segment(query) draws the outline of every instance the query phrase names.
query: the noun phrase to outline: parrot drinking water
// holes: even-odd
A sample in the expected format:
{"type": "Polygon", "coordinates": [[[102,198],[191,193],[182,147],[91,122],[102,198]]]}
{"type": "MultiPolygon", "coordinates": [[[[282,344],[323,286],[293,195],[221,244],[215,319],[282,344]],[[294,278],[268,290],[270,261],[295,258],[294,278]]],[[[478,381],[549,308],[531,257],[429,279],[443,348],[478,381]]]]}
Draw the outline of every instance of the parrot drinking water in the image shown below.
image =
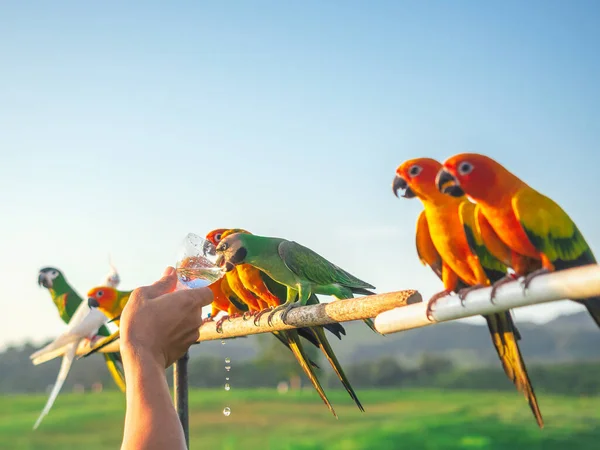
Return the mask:
{"type": "MultiPolygon", "coordinates": [[[[226,274],[236,274],[245,289],[253,294],[270,307],[276,307],[284,303],[287,295],[287,287],[275,281],[262,271],[249,264],[238,264],[226,274]]],[[[340,380],[361,411],[364,410],[343,370],[326,337],[324,330],[327,329],[341,339],[341,333],[345,333],[345,329],[338,323],[330,325],[299,329],[298,332],[304,332],[303,337],[311,337],[310,341],[320,349],[331,365],[340,380]]],[[[224,239],[233,234],[238,233],[251,234],[243,229],[217,229],[207,235],[208,240],[217,246],[224,239]]],[[[312,293],[307,304],[318,304],[318,299],[312,293]]]]}

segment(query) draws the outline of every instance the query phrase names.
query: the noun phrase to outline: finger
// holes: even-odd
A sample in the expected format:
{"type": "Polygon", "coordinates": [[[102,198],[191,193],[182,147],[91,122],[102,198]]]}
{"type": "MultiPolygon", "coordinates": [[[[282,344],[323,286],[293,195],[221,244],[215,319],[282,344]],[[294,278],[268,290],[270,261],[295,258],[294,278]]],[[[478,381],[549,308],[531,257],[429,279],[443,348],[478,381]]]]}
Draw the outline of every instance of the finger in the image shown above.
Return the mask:
{"type": "Polygon", "coordinates": [[[192,300],[195,304],[194,306],[200,309],[205,306],[210,305],[213,301],[214,297],[212,291],[208,287],[199,288],[191,289],[186,291],[192,300]]]}
{"type": "Polygon", "coordinates": [[[163,276],[161,279],[149,286],[142,288],[144,295],[148,298],[154,298],[165,294],[171,292],[176,288],[177,278],[175,270],[171,267],[168,267],[165,271],[163,276]]]}

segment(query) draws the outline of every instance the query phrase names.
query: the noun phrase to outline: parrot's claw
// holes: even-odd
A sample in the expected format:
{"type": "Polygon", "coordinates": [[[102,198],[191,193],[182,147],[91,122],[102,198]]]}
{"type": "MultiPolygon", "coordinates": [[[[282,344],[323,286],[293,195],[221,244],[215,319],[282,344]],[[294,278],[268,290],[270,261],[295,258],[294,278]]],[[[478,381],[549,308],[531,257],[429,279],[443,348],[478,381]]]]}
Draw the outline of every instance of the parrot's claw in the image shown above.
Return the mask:
{"type": "Polygon", "coordinates": [[[550,273],[550,270],[546,268],[541,268],[527,275],[523,281],[523,292],[526,293],[532,280],[538,276],[550,273]]]}
{"type": "Polygon", "coordinates": [[[282,311],[281,318],[282,322],[287,325],[287,317],[290,311],[295,308],[303,305],[299,302],[295,302],[288,305],[287,305],[283,312],[282,311]]]}
{"type": "Polygon", "coordinates": [[[229,317],[230,316],[226,315],[224,316],[216,322],[216,332],[219,333],[223,333],[222,324],[223,326],[224,321],[229,319],[229,317]]]}
{"type": "Polygon", "coordinates": [[[254,324],[255,326],[259,326],[261,317],[268,312],[272,311],[273,309],[272,307],[268,307],[258,312],[254,315],[254,324]]]}
{"type": "Polygon", "coordinates": [[[462,306],[464,307],[464,302],[466,298],[466,296],[471,292],[480,289],[485,288],[486,286],[479,284],[464,288],[458,291],[458,297],[462,306]]]}
{"type": "Polygon", "coordinates": [[[203,324],[214,321],[214,318],[210,316],[206,318],[205,317],[202,321],[202,325],[203,324]]]}
{"type": "Polygon", "coordinates": [[[298,302],[294,302],[287,304],[288,303],[275,307],[269,315],[267,320],[268,324],[272,326],[272,319],[275,314],[279,311],[284,311],[281,315],[281,319],[284,324],[287,324],[286,319],[288,314],[290,310],[296,307],[302,305],[298,302]]]}
{"type": "Polygon", "coordinates": [[[242,319],[245,321],[249,320],[250,318],[256,314],[256,312],[254,311],[247,311],[242,314],[242,319]]]}
{"type": "Polygon", "coordinates": [[[428,320],[433,321],[433,319],[431,316],[432,311],[432,307],[439,299],[444,297],[452,293],[452,291],[447,289],[447,290],[442,291],[432,296],[428,302],[426,311],[426,315],[428,319],[428,320]]]}
{"type": "Polygon", "coordinates": [[[516,280],[518,276],[511,274],[507,274],[507,275],[497,281],[492,285],[492,289],[490,297],[491,304],[495,304],[496,293],[497,293],[498,288],[506,284],[516,280]]]}
{"type": "Polygon", "coordinates": [[[269,315],[268,314],[267,321],[268,325],[272,326],[272,319],[275,313],[282,310],[286,308],[286,305],[284,304],[282,305],[280,305],[274,308],[269,315]]]}

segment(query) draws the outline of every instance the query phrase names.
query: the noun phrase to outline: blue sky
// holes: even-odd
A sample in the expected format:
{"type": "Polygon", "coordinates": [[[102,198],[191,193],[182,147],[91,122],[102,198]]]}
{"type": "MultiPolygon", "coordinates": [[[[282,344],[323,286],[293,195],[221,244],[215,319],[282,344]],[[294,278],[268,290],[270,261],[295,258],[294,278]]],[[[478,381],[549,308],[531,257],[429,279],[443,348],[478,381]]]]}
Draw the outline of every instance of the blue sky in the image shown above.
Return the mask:
{"type": "MultiPolygon", "coordinates": [[[[597,2],[469,2],[255,1],[209,2],[60,2],[3,5],[0,15],[0,177],[0,281],[1,291],[0,344],[54,336],[64,328],[47,293],[36,284],[38,269],[49,264],[60,268],[82,295],[107,273],[109,251],[121,275],[123,289],[153,282],[175,258],[179,243],[189,230],[202,234],[216,227],[243,227],[257,234],[278,236],[299,241],[383,291],[416,287],[427,297],[442,287],[434,275],[417,261],[413,233],[420,202],[395,199],[390,188],[395,168],[406,159],[423,156],[442,159],[459,152],[474,151],[490,155],[563,206],[579,226],[594,250],[600,251],[597,199],[600,131],[600,64],[598,57],[600,6],[597,2]]],[[[562,311],[580,309],[567,302],[517,310],[518,319],[546,320],[562,311]]]]}

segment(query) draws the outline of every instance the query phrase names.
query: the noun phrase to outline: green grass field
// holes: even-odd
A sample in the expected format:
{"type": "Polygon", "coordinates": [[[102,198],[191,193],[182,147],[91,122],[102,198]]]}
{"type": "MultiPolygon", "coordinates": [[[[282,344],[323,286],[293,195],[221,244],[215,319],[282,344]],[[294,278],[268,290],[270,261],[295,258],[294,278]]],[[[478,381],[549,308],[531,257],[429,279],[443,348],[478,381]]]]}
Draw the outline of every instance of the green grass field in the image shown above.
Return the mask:
{"type": "MultiPolygon", "coordinates": [[[[190,397],[191,449],[324,449],[337,450],[372,449],[526,449],[563,450],[569,446],[578,449],[595,449],[600,447],[600,398],[573,398],[538,394],[546,425],[543,431],[538,429],[525,401],[516,393],[468,391],[406,390],[358,391],[367,412],[361,414],[344,391],[330,391],[329,396],[339,416],[337,421],[313,392],[291,392],[281,395],[272,390],[237,390],[228,391],[194,390],[190,397]],[[231,407],[232,414],[226,418],[221,412],[226,405],[231,407]]],[[[48,449],[119,449],[121,439],[124,413],[124,396],[116,391],[91,394],[61,394],[50,413],[34,433],[31,428],[45,401],[45,396],[5,396],[0,403],[0,448],[13,450],[48,449]]]]}

